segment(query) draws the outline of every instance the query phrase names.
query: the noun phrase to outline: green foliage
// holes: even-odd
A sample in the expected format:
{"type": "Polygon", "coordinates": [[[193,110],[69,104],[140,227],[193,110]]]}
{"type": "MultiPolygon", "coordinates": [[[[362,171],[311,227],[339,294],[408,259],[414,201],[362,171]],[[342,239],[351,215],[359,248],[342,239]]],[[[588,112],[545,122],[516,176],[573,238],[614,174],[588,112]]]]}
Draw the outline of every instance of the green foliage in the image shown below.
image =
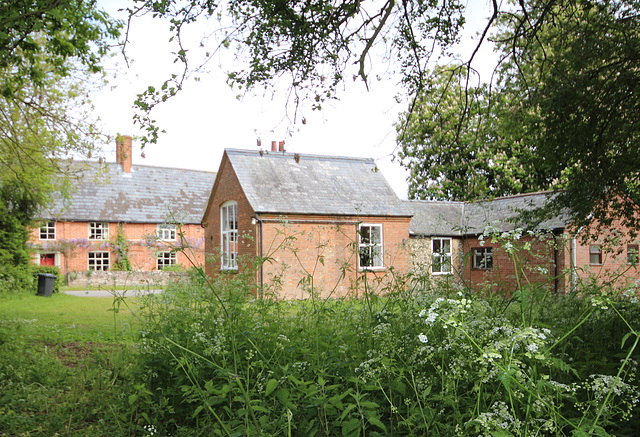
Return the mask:
{"type": "Polygon", "coordinates": [[[175,61],[185,68],[180,74],[173,74],[160,86],[150,86],[134,103],[140,110],[135,119],[148,131],[142,143],[156,141],[159,129],[148,114],[154,107],[175,95],[182,88],[184,81],[196,69],[189,69],[197,62],[189,57],[189,49],[181,44],[181,34],[196,20],[218,19],[219,23],[212,34],[216,39],[206,57],[211,57],[221,48],[236,49],[240,65],[227,73],[228,83],[243,92],[257,88],[272,89],[276,83],[286,82],[291,91],[291,104],[295,109],[304,101],[309,102],[313,109],[321,109],[324,102],[336,98],[341,84],[359,78],[368,83],[379,74],[369,68],[369,57],[389,50],[398,61],[397,65],[404,73],[403,83],[413,92],[419,89],[429,61],[445,53],[456,40],[464,22],[462,15],[464,2],[458,0],[442,2],[336,2],[328,0],[288,1],[255,0],[250,2],[235,0],[220,4],[207,0],[193,0],[185,3],[174,0],[142,0],[129,10],[131,17],[150,13],[170,21],[173,33],[170,40],[175,44],[175,61]]]}
{"type": "Polygon", "coordinates": [[[122,224],[119,224],[117,233],[115,237],[115,240],[111,243],[111,247],[115,254],[116,258],[112,266],[112,270],[121,271],[131,271],[132,269],[131,263],[128,257],[128,253],[130,245],[129,241],[125,238],[122,224]]]}
{"type": "Polygon", "coordinates": [[[109,40],[118,36],[119,23],[114,22],[105,12],[98,9],[94,1],[76,0],[55,1],[51,0],[40,0],[32,1],[18,0],[4,3],[0,6],[0,93],[5,99],[10,100],[16,96],[17,91],[26,87],[39,87],[46,86],[47,76],[52,72],[58,77],[64,77],[71,74],[76,66],[81,66],[94,73],[101,69],[100,61],[109,48],[109,40]]]}
{"type": "Polygon", "coordinates": [[[128,411],[120,401],[129,391],[130,352],[121,346],[91,342],[64,342],[27,336],[23,328],[26,321],[2,320],[0,324],[0,411],[0,429],[7,435],[63,435],[79,437],[89,435],[134,435],[126,431],[136,429],[129,419],[123,424],[119,417],[127,415],[128,411]]]}
{"type": "Polygon", "coordinates": [[[0,218],[0,290],[23,288],[28,262],[25,228],[57,196],[64,198],[69,188],[69,178],[77,173],[64,162],[64,158],[74,157],[89,158],[96,152],[99,133],[88,112],[92,109],[87,100],[87,88],[92,75],[99,72],[101,59],[118,33],[119,24],[98,9],[94,1],[74,0],[57,1],[49,0],[26,1],[20,0],[0,4],[0,128],[3,134],[0,138],[0,189],[1,193],[0,218]]]}
{"type": "MultiPolygon", "coordinates": [[[[634,289],[620,291],[586,282],[575,294],[543,296],[535,293],[513,293],[513,298],[475,296],[452,283],[423,281],[426,287],[409,292],[404,289],[390,290],[383,296],[368,290],[360,300],[312,299],[301,301],[255,300],[251,274],[231,274],[209,283],[196,270],[189,280],[171,285],[164,293],[140,298],[141,331],[133,349],[97,342],[113,338],[107,307],[132,300],[55,295],[47,300],[33,296],[3,297],[0,306],[0,428],[11,435],[172,435],[176,436],[213,435],[514,435],[633,435],[640,424],[640,384],[637,367],[640,360],[640,307],[634,289]]],[[[122,307],[117,317],[125,317],[122,307]]]]}
{"type": "Polygon", "coordinates": [[[594,233],[619,221],[633,230],[639,229],[640,181],[637,125],[640,115],[634,97],[638,92],[640,39],[637,32],[639,3],[634,0],[607,1],[596,4],[588,1],[561,2],[552,0],[523,1],[516,11],[496,13],[496,39],[501,61],[489,83],[473,87],[476,76],[467,64],[435,69],[407,113],[401,115],[398,129],[402,163],[411,171],[410,195],[415,198],[461,199],[468,200],[540,190],[553,190],[555,195],[541,216],[549,216],[563,209],[568,212],[576,228],[596,224],[588,230],[594,233]]]}
{"type": "Polygon", "coordinates": [[[147,412],[151,425],[162,434],[257,435],[483,435],[571,435],[598,430],[605,435],[626,435],[640,423],[638,365],[638,304],[625,300],[608,300],[608,306],[594,306],[592,298],[575,295],[538,298],[523,293],[507,301],[503,297],[478,298],[462,290],[434,284],[432,291],[380,296],[368,292],[363,300],[311,300],[288,302],[266,299],[246,301],[247,288],[232,279],[238,295],[222,281],[208,286],[185,283],[146,300],[141,338],[137,346],[140,362],[139,379],[144,381],[143,395],[132,400],[141,412],[147,412]],[[523,320],[522,313],[534,315],[523,320]],[[218,300],[213,293],[227,297],[218,300]]]}
{"type": "Polygon", "coordinates": [[[13,292],[29,286],[31,282],[29,267],[30,254],[27,247],[28,233],[26,226],[30,223],[31,218],[35,211],[37,202],[30,191],[26,189],[15,181],[0,179],[0,293],[13,292]]]}
{"type": "Polygon", "coordinates": [[[577,227],[597,222],[605,228],[618,219],[631,228],[640,229],[638,210],[640,203],[640,155],[636,146],[639,140],[638,126],[640,115],[635,97],[640,91],[640,36],[638,32],[640,3],[634,0],[618,0],[595,3],[583,1],[561,3],[545,8],[533,1],[533,17],[544,22],[536,30],[528,26],[524,16],[506,18],[504,36],[514,43],[502,47],[515,53],[511,63],[507,63],[501,75],[514,115],[510,122],[512,132],[523,131],[520,135],[512,134],[513,139],[524,138],[535,150],[534,166],[553,182],[558,195],[554,200],[554,207],[571,209],[577,227]],[[534,33],[535,39],[526,38],[534,33]]]}
{"type": "Polygon", "coordinates": [[[532,151],[527,143],[510,138],[503,122],[510,117],[507,103],[491,92],[487,84],[476,87],[469,86],[468,68],[463,65],[451,65],[446,67],[436,68],[418,96],[418,102],[413,110],[401,115],[397,126],[400,149],[398,154],[401,164],[410,171],[409,197],[420,199],[457,200],[476,200],[528,192],[550,187],[550,182],[533,167],[532,151]]]}

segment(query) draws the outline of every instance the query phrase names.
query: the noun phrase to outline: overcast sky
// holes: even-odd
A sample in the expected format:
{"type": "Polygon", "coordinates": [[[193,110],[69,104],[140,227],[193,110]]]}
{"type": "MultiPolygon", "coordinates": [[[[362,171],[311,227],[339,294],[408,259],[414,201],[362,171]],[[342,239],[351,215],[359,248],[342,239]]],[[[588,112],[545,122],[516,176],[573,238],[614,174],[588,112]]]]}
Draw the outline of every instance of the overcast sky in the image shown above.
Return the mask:
{"type": "MultiPolygon", "coordinates": [[[[261,138],[262,148],[268,150],[272,141],[285,141],[288,152],[373,158],[390,184],[401,198],[407,197],[406,171],[392,159],[396,147],[394,123],[399,112],[405,109],[405,103],[397,104],[395,96],[402,90],[394,84],[397,80],[372,81],[368,93],[362,81],[350,82],[339,95],[340,101],[324,103],[322,111],[313,111],[306,107],[300,108],[296,124],[286,117],[284,92],[261,95],[245,95],[240,101],[236,98],[238,93],[226,84],[224,75],[215,62],[208,64],[208,73],[199,75],[200,81],[190,80],[180,93],[153,112],[152,116],[166,133],[161,135],[157,144],[147,146],[144,151],[145,158],[141,158],[139,141],[134,141],[134,164],[174,167],[217,172],[224,148],[259,150],[256,139],[261,138]],[[303,116],[307,124],[299,122],[303,116]]],[[[107,132],[115,134],[141,135],[140,127],[133,124],[133,103],[137,94],[150,85],[158,86],[173,72],[179,71],[173,63],[172,48],[167,42],[167,24],[144,16],[134,22],[129,37],[127,52],[132,61],[128,67],[121,56],[115,56],[108,64],[109,86],[95,95],[93,100],[102,125],[107,132]]],[[[206,29],[202,28],[191,31],[189,48],[194,52],[211,50],[211,47],[199,47],[198,42],[206,29]]],[[[125,1],[102,0],[103,8],[117,16],[117,10],[125,1]]],[[[476,0],[474,16],[487,16],[489,10],[485,0],[476,0]]],[[[107,159],[115,162],[115,146],[107,145],[107,159]]],[[[230,59],[226,53],[216,60],[230,59]]]]}

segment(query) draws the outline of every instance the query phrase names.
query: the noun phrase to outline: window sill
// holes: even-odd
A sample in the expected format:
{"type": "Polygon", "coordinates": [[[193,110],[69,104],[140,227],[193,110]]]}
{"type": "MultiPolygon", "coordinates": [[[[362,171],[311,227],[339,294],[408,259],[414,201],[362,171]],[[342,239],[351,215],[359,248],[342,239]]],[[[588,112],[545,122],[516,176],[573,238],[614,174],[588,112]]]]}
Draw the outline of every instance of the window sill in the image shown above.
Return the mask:
{"type": "Polygon", "coordinates": [[[232,274],[238,273],[238,269],[237,267],[235,268],[220,268],[219,272],[221,273],[225,273],[232,274]]]}
{"type": "Polygon", "coordinates": [[[382,272],[386,271],[386,268],[384,267],[366,267],[364,268],[358,268],[358,272],[360,273],[369,272],[382,272]]]}
{"type": "Polygon", "coordinates": [[[432,275],[437,276],[446,276],[453,275],[453,272],[431,272],[432,275]]]}

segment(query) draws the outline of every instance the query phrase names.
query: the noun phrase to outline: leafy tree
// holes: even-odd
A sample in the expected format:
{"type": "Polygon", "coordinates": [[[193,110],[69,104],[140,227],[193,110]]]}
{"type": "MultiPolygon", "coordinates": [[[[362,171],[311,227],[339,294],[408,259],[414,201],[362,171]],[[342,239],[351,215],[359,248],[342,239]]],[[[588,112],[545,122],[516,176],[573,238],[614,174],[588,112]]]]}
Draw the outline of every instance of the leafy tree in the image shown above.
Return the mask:
{"type": "Polygon", "coordinates": [[[118,36],[119,24],[102,11],[97,8],[95,0],[12,0],[0,3],[0,94],[6,98],[12,98],[15,92],[26,84],[41,86],[45,84],[47,76],[52,73],[62,77],[67,76],[79,65],[94,73],[100,71],[102,57],[108,52],[111,39],[118,36]]]}
{"type": "Polygon", "coordinates": [[[455,64],[436,69],[420,93],[414,110],[400,115],[398,141],[401,148],[398,154],[402,164],[410,170],[409,193],[410,198],[449,200],[467,200],[482,199],[531,191],[549,184],[545,176],[536,170],[533,164],[533,151],[525,142],[514,139],[505,130],[505,120],[510,117],[509,104],[504,95],[491,94],[488,83],[474,87],[468,86],[468,68],[455,64]]]}
{"type": "Polygon", "coordinates": [[[435,88],[426,88],[419,96],[418,109],[403,115],[399,125],[400,158],[412,170],[410,192],[413,197],[472,199],[539,190],[553,190],[555,196],[540,216],[548,216],[564,209],[569,211],[576,227],[589,226],[593,232],[621,223],[631,228],[640,229],[640,155],[638,148],[640,113],[636,98],[640,90],[640,66],[639,3],[623,1],[593,3],[580,1],[550,3],[531,1],[529,10],[500,16],[497,21],[500,29],[495,39],[503,58],[491,90],[486,84],[479,90],[469,86],[468,70],[463,66],[454,66],[437,75],[440,79],[435,88]]]}
{"type": "Polygon", "coordinates": [[[97,152],[96,144],[99,133],[94,123],[86,90],[92,83],[93,75],[99,71],[101,59],[109,48],[110,38],[117,35],[119,24],[96,8],[96,1],[76,0],[16,0],[0,4],[0,133],[0,260],[0,288],[12,287],[16,281],[26,280],[26,268],[29,258],[26,242],[28,236],[26,228],[42,209],[46,207],[54,195],[64,195],[69,186],[69,177],[74,174],[65,158],[89,158],[97,152]]]}
{"type": "Polygon", "coordinates": [[[640,154],[637,146],[640,140],[640,107],[638,100],[640,89],[640,1],[613,0],[602,2],[575,1],[540,11],[538,20],[545,18],[545,25],[540,27],[533,42],[518,34],[519,27],[509,20],[505,24],[513,30],[516,50],[513,66],[503,73],[505,88],[522,104],[514,104],[514,121],[523,120],[521,126],[511,125],[512,137],[517,140],[517,130],[535,149],[534,166],[551,179],[556,196],[552,205],[554,209],[569,208],[577,226],[587,226],[596,232],[601,225],[607,227],[620,223],[636,230],[640,229],[640,154]]]}

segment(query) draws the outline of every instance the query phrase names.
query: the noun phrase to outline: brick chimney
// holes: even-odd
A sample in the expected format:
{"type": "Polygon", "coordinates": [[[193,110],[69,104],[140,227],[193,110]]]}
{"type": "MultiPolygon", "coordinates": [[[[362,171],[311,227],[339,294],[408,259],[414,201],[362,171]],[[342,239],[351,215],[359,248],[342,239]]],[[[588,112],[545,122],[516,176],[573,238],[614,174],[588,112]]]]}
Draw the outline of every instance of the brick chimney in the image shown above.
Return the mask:
{"type": "Polygon", "coordinates": [[[278,150],[278,145],[277,141],[272,141],[271,144],[271,151],[273,152],[277,152],[278,150]]]}
{"type": "Polygon", "coordinates": [[[285,152],[285,147],[284,149],[285,143],[285,141],[280,141],[279,144],[279,151],[281,152],[285,152]]]}
{"type": "Polygon", "coordinates": [[[116,138],[116,160],[118,164],[122,166],[124,173],[130,173],[132,165],[132,137],[128,135],[121,136],[119,134],[116,138]]]}

